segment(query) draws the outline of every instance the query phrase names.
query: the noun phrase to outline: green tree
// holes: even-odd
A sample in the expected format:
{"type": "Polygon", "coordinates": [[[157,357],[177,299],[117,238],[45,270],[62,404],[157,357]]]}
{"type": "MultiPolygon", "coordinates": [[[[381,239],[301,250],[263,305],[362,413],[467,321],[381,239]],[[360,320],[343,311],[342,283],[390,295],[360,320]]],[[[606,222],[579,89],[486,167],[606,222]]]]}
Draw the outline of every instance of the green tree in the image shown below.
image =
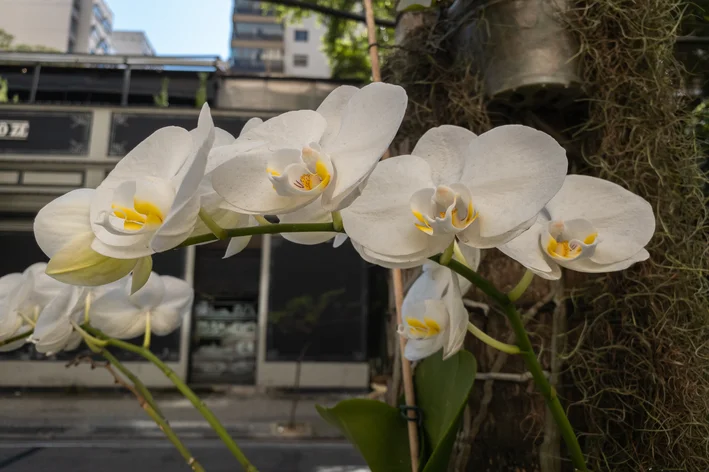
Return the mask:
{"type": "MultiPolygon", "coordinates": [[[[310,15],[314,15],[327,29],[323,39],[323,51],[328,58],[333,78],[338,79],[347,79],[367,81],[371,79],[371,67],[369,57],[367,33],[366,27],[363,23],[322,14],[299,8],[272,4],[263,2],[264,8],[275,10],[279,17],[289,24],[297,24],[310,15]]],[[[341,11],[363,14],[362,0],[305,0],[306,3],[311,3],[341,11]]],[[[395,0],[373,0],[374,13],[376,18],[391,19],[395,17],[395,0]]],[[[393,44],[394,40],[394,33],[393,29],[377,27],[377,42],[379,46],[385,48],[393,44]]]]}

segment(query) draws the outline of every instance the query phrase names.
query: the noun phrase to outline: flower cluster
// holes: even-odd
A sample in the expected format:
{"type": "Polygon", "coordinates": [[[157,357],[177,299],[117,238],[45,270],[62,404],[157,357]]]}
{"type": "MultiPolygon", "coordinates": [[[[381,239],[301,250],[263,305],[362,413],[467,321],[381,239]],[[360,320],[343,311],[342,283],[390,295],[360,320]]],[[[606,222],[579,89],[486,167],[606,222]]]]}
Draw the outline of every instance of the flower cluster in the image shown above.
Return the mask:
{"type": "MultiPolygon", "coordinates": [[[[265,216],[278,218],[281,223],[333,223],[332,231],[283,234],[289,240],[303,244],[317,244],[333,239],[342,228],[362,258],[390,269],[422,266],[427,259],[456,245],[477,261],[479,249],[497,248],[543,278],[559,279],[562,267],[581,272],[617,271],[650,257],[644,248],[654,232],[655,218],[648,202],[615,184],[592,177],[568,175],[566,152],[550,135],[521,125],[499,126],[479,136],[464,128],[446,125],[427,131],[410,154],[379,161],[397,132],[408,104],[402,87],[376,82],[360,89],[346,85],[335,89],[317,109],[288,112],[265,121],[250,119],[237,139],[214,126],[207,105],[202,109],[196,130],[168,127],[157,131],[128,154],[96,189],[75,190],[46,205],[35,218],[35,233],[39,246],[51,259],[46,272],[55,279],[75,285],[98,286],[116,281],[133,272],[131,287],[111,289],[139,295],[142,284],[151,285],[151,254],[176,247],[190,237],[232,229],[268,224],[265,216]]],[[[459,350],[467,323],[459,281],[447,271],[428,266],[407,297],[405,321],[399,331],[409,339],[409,357],[420,358],[442,347],[446,356],[459,350]]],[[[236,253],[247,245],[249,235],[232,239],[226,257],[236,253]]],[[[112,326],[101,314],[101,304],[96,302],[96,322],[112,326]]],[[[112,301],[111,309],[130,310],[125,303],[112,301]]],[[[139,305],[151,313],[154,301],[142,300],[139,305]]],[[[135,329],[124,326],[120,333],[135,334],[135,329]]]]}
{"type": "Polygon", "coordinates": [[[185,315],[192,307],[193,292],[189,284],[178,278],[150,273],[147,283],[135,293],[130,293],[132,281],[130,276],[108,285],[97,287],[84,287],[65,284],[46,275],[47,264],[37,262],[22,273],[13,273],[0,278],[0,342],[15,339],[1,347],[2,351],[14,350],[23,346],[28,341],[33,343],[37,351],[49,355],[65,350],[74,350],[82,340],[81,324],[90,320],[92,325],[112,337],[128,339],[150,332],[160,335],[168,334],[180,326],[185,315]]]}

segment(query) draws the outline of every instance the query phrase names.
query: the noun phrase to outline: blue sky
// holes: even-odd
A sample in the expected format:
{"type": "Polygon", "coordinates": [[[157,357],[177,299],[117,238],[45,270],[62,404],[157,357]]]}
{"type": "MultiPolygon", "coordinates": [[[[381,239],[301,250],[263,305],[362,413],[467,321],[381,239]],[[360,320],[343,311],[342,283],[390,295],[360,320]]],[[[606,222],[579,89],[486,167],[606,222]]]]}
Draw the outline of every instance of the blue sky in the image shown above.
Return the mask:
{"type": "Polygon", "coordinates": [[[144,30],[157,53],[163,55],[219,55],[223,58],[228,58],[231,29],[232,0],[106,0],[114,15],[114,30],[144,30]]]}

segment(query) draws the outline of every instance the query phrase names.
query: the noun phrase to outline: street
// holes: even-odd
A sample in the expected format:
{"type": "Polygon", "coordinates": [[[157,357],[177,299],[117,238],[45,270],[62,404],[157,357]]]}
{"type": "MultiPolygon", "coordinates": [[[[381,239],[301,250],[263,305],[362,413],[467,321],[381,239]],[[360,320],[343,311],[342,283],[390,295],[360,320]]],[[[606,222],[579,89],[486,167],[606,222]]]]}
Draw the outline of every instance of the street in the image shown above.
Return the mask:
{"type": "MultiPolygon", "coordinates": [[[[167,440],[147,438],[126,440],[79,440],[63,441],[54,439],[50,441],[35,440],[15,442],[4,440],[0,443],[0,472],[93,472],[97,470],[104,472],[178,472],[191,470],[167,440]]],[[[245,453],[260,472],[368,472],[367,468],[357,452],[348,443],[335,441],[296,441],[243,440],[238,442],[245,453]]],[[[242,469],[218,439],[196,439],[184,441],[207,472],[234,472],[242,469]]]]}

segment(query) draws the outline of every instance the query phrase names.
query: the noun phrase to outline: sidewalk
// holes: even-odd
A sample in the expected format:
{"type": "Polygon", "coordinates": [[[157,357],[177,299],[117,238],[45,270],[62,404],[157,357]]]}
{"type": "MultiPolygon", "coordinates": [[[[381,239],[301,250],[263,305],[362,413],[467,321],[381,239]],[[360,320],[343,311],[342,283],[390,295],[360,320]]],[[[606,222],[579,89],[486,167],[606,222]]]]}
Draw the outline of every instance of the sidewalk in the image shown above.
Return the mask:
{"type": "MultiPolygon", "coordinates": [[[[1,391],[0,396],[0,440],[19,440],[36,438],[51,439],[77,439],[89,437],[93,439],[139,438],[161,436],[161,432],[141,408],[132,394],[115,391],[92,391],[73,393],[53,391],[47,392],[23,392],[1,391]]],[[[198,393],[202,399],[232,435],[237,438],[266,439],[280,439],[289,438],[278,432],[277,423],[287,422],[292,404],[293,394],[271,393],[236,393],[227,391],[223,393],[198,393]]],[[[210,427],[190,402],[177,392],[153,392],[156,401],[171,425],[180,436],[196,438],[210,438],[215,436],[210,427]]],[[[303,394],[298,402],[296,421],[310,426],[298,439],[341,439],[339,432],[323,421],[315,409],[315,404],[330,406],[354,395],[330,394],[303,394]]]]}

